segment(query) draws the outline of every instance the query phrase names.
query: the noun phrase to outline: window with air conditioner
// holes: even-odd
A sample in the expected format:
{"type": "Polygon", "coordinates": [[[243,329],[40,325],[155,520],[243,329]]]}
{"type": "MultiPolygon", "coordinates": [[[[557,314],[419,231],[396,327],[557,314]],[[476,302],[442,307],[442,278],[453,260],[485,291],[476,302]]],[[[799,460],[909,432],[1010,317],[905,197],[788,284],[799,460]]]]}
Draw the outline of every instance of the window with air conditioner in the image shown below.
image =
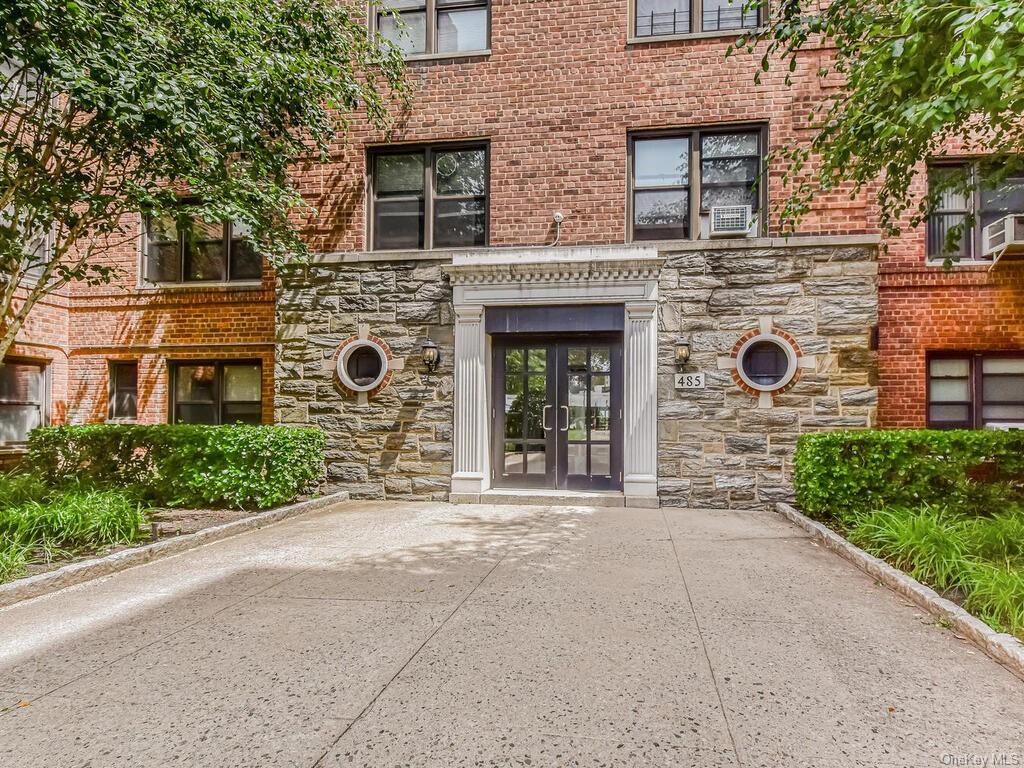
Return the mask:
{"type": "Polygon", "coordinates": [[[929,190],[935,195],[935,206],[927,221],[926,241],[928,260],[953,260],[958,262],[989,261],[984,255],[984,231],[987,226],[1011,214],[1024,214],[1024,174],[1012,175],[998,181],[992,179],[992,169],[987,169],[977,162],[936,162],[930,165],[928,171],[929,190]]]}
{"type": "Polygon", "coordinates": [[[630,234],[633,240],[672,240],[730,236],[735,237],[758,236],[762,232],[763,188],[765,133],[764,127],[723,128],[633,134],[630,138],[629,213],[630,234]]]}

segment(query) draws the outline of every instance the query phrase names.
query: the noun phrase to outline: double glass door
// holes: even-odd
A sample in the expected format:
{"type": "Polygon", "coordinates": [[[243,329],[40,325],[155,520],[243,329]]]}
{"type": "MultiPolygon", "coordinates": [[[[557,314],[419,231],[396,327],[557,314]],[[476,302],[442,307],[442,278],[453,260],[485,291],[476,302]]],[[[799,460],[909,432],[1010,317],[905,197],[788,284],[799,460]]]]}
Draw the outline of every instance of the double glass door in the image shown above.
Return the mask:
{"type": "Polygon", "coordinates": [[[596,336],[565,340],[529,339],[512,336],[494,339],[493,483],[496,487],[583,490],[617,490],[622,488],[622,382],[621,338],[596,336]]]}

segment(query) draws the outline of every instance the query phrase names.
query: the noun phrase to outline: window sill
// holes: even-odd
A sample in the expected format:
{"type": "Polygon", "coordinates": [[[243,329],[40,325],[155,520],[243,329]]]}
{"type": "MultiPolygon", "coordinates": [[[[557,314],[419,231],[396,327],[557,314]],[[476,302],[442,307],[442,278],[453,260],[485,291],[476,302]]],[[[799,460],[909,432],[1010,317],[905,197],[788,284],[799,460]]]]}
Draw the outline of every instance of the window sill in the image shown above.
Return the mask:
{"type": "Polygon", "coordinates": [[[965,269],[973,271],[989,270],[994,265],[991,260],[984,261],[980,260],[966,260],[952,261],[947,268],[944,260],[927,258],[926,257],[925,266],[930,268],[955,269],[965,269]]]}
{"type": "Polygon", "coordinates": [[[408,63],[431,62],[436,61],[481,58],[489,57],[492,49],[488,48],[474,51],[412,54],[403,59],[408,63]]]}
{"type": "Polygon", "coordinates": [[[244,281],[222,281],[175,283],[140,283],[137,288],[144,291],[153,292],[167,291],[171,292],[182,291],[219,291],[242,290],[249,291],[263,289],[263,280],[246,280],[244,281]]]}
{"type": "Polygon", "coordinates": [[[629,47],[653,43],[724,38],[750,37],[763,31],[763,26],[753,29],[735,29],[684,33],[668,35],[636,36],[628,36],[625,44],[629,47]]]}

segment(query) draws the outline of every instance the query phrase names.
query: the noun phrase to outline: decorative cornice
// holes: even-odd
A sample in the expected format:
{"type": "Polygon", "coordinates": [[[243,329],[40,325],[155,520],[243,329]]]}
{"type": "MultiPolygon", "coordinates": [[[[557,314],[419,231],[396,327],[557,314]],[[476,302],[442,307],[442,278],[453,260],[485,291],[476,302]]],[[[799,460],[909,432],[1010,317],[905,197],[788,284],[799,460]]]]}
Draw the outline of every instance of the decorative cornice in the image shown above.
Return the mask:
{"type": "Polygon", "coordinates": [[[557,283],[612,282],[630,280],[658,280],[665,259],[658,257],[615,258],[586,261],[516,262],[489,264],[460,264],[443,266],[442,271],[449,276],[452,285],[504,284],[515,283],[557,283]]]}

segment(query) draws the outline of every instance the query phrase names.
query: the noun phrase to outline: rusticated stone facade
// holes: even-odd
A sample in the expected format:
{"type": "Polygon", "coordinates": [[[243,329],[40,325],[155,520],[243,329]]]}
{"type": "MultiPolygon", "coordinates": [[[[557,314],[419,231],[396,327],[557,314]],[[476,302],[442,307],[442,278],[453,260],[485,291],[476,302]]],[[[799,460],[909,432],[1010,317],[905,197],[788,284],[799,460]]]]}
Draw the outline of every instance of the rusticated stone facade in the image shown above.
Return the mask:
{"type": "Polygon", "coordinates": [[[327,436],[327,485],[348,489],[354,498],[380,499],[389,498],[447,499],[450,483],[453,437],[451,291],[435,261],[353,263],[327,254],[308,265],[293,267],[280,273],[277,309],[276,422],[321,427],[327,436]],[[385,342],[399,364],[388,385],[363,405],[341,384],[336,371],[338,350],[343,341],[359,333],[360,325],[385,342]],[[441,363],[435,372],[429,372],[421,361],[421,344],[428,336],[441,349],[441,363]]]}
{"type": "Polygon", "coordinates": [[[739,249],[667,251],[660,282],[659,391],[659,493],[663,505],[723,508],[757,507],[790,497],[791,459],[799,434],[835,428],[866,428],[874,425],[877,399],[875,353],[871,348],[872,327],[877,323],[876,250],[873,246],[804,246],[794,245],[739,249]],[[764,403],[739,387],[728,363],[740,338],[763,323],[792,338],[807,362],[793,385],[764,403]],[[674,389],[674,373],[704,371],[705,389],[674,389]],[[689,363],[680,367],[674,361],[674,341],[689,340],[692,349],[689,363]]]}
{"type": "MultiPolygon", "coordinates": [[[[836,428],[865,428],[874,425],[877,396],[875,354],[869,346],[877,316],[875,247],[863,238],[805,244],[775,240],[705,244],[664,249],[658,291],[658,475],[662,505],[737,508],[759,507],[790,496],[791,458],[797,437],[804,432],[836,428]],[[774,396],[748,394],[729,365],[739,342],[764,325],[791,341],[801,357],[799,376],[774,396]],[[704,372],[704,389],[675,389],[675,374],[704,372]],[[691,344],[691,360],[682,367],[675,362],[675,345],[682,340],[691,344]]],[[[279,276],[277,315],[276,416],[279,423],[319,426],[328,435],[328,484],[362,498],[446,499],[450,490],[454,436],[454,370],[452,289],[440,266],[448,260],[380,261],[350,254],[323,255],[309,266],[294,267],[279,276]],[[336,372],[338,348],[361,329],[385,342],[399,363],[388,386],[362,404],[342,386],[336,372]],[[441,366],[430,374],[421,361],[421,343],[428,337],[441,347],[441,366]]]]}

